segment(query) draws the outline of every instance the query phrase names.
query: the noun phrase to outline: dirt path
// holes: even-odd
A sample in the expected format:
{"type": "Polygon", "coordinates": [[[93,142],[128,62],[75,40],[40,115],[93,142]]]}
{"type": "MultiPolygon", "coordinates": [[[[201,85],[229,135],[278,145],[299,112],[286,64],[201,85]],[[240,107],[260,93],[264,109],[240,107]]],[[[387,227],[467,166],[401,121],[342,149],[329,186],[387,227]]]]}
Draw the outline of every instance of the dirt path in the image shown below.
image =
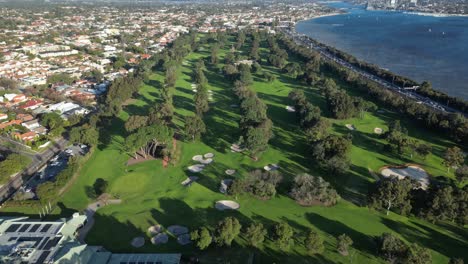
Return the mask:
{"type": "Polygon", "coordinates": [[[94,203],[88,205],[84,212],[87,217],[87,221],[85,225],[79,230],[78,239],[81,243],[85,243],[85,239],[88,233],[91,229],[94,224],[94,215],[97,210],[102,207],[111,204],[120,204],[122,201],[119,199],[109,199],[111,200],[103,201],[98,201],[94,203]]]}

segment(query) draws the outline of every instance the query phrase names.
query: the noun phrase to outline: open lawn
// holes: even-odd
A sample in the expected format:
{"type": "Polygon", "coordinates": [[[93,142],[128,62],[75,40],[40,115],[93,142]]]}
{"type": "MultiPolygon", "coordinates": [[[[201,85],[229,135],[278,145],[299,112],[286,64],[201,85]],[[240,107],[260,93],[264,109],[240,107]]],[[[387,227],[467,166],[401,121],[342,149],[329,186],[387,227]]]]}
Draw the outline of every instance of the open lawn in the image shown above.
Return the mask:
{"type": "MultiPolygon", "coordinates": [[[[158,101],[163,76],[158,71],[153,74],[150,81],[141,88],[140,94],[102,134],[101,143],[84,166],[75,184],[64,196],[60,204],[60,211],[83,210],[92,200],[87,195],[87,191],[98,177],[110,181],[109,192],[123,200],[122,204],[103,207],[95,214],[96,222],[87,239],[88,244],[101,245],[115,252],[180,252],[199,256],[204,263],[219,263],[223,260],[228,260],[232,263],[245,263],[253,255],[254,263],[323,263],[332,262],[377,263],[383,261],[375,256],[376,250],[373,237],[385,232],[396,233],[407,242],[416,242],[432,250],[434,263],[446,263],[450,255],[468,258],[467,230],[448,225],[434,225],[413,217],[404,217],[392,213],[388,216],[358,205],[364,204],[369,183],[375,180],[367,170],[376,171],[385,164],[420,163],[430,175],[452,177],[441,164],[442,151],[451,143],[436,134],[419,129],[408,120],[402,119],[402,124],[407,126],[410,135],[433,145],[433,153],[424,160],[416,156],[412,160],[408,154],[401,157],[383,151],[384,140],[373,132],[376,126],[386,130],[389,120],[399,119],[398,114],[386,110],[381,113],[366,113],[364,119],[333,120],[333,132],[339,134],[353,133],[353,145],[350,155],[353,164],[347,176],[337,179],[324,173],[308,157],[308,149],[294,114],[286,111],[285,106],[293,104],[286,95],[293,89],[303,89],[313,104],[320,105],[326,116],[324,99],[315,88],[311,88],[267,65],[262,65],[265,71],[271,71],[278,79],[271,83],[265,82],[262,77],[254,74],[254,88],[260,97],[268,106],[268,115],[274,123],[274,137],[267,152],[256,162],[244,155],[230,152],[229,146],[238,139],[239,109],[229,107],[239,102],[231,89],[232,84],[223,77],[219,70],[207,65],[206,76],[209,82],[209,89],[214,90],[214,99],[205,118],[207,132],[199,142],[177,142],[181,155],[177,164],[164,169],[161,160],[154,160],[126,167],[125,163],[130,157],[121,150],[125,134],[123,124],[130,114],[147,114],[148,107],[158,101]],[[268,240],[260,250],[247,249],[241,235],[230,249],[219,249],[214,246],[203,252],[197,251],[193,245],[181,246],[172,237],[166,245],[153,246],[149,241],[150,237],[145,233],[149,226],[159,223],[166,227],[175,224],[187,226],[191,229],[206,225],[212,227],[225,216],[236,216],[244,226],[253,221],[258,221],[270,228],[275,222],[284,221],[290,224],[298,234],[291,249],[286,252],[281,252],[274,241],[268,240]],[[261,168],[270,163],[277,163],[286,180],[280,186],[279,195],[269,201],[261,201],[247,195],[236,197],[227,197],[219,192],[220,181],[228,176],[223,172],[227,169],[237,169],[236,178],[256,168],[261,168]],[[287,196],[291,181],[295,175],[303,172],[320,175],[333,184],[343,198],[335,207],[301,207],[287,196]],[[189,188],[179,184],[189,176],[196,176],[185,169],[193,163],[192,156],[209,152],[215,153],[214,162],[197,175],[201,178],[189,188]],[[307,258],[302,238],[309,229],[317,230],[325,239],[325,254],[307,258]],[[355,241],[350,256],[344,257],[337,253],[335,236],[347,233],[355,241]],[[237,211],[219,211],[214,208],[216,200],[237,200],[241,208],[237,211]],[[146,245],[137,249],[130,247],[132,238],[142,235],[146,237],[146,245]],[[344,124],[353,124],[357,130],[350,132],[344,124]]],[[[209,57],[210,51],[206,50],[191,53],[180,68],[174,98],[176,113],[175,126],[183,129],[183,117],[194,113],[191,73],[193,65],[199,57],[209,57]]]]}

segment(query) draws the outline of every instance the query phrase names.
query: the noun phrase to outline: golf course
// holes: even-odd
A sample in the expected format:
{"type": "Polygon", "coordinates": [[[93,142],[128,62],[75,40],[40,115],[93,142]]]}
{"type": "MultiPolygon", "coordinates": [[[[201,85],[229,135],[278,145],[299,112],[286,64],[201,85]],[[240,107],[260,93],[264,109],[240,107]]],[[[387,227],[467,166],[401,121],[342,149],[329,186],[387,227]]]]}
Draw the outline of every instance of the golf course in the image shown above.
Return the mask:
{"type": "MultiPolygon", "coordinates": [[[[161,88],[164,84],[164,72],[155,69],[139,91],[139,95],[129,101],[118,116],[101,129],[99,143],[81,169],[74,183],[60,199],[54,214],[63,216],[73,211],[83,211],[94,201],[88,191],[99,177],[110,183],[106,192],[122,203],[103,206],[94,215],[94,223],[85,240],[89,245],[101,245],[112,252],[178,252],[199,258],[202,263],[256,263],[381,263],[385,261],[378,257],[374,238],[385,232],[393,234],[408,243],[416,243],[431,250],[433,263],[447,263],[450,257],[468,258],[468,230],[451,223],[432,224],[420,218],[376,211],[366,206],[369,186],[379,178],[379,169],[387,165],[418,164],[431,177],[442,176],[453,180],[454,174],[443,165],[443,154],[446,148],[457,145],[443,135],[420,127],[411,120],[376,103],[379,110],[364,113],[362,117],[340,120],[331,118],[324,96],[318,88],[288,75],[265,60],[269,52],[266,40],[260,43],[261,70],[275,76],[274,80],[269,82],[260,74],[253,72],[253,83],[251,87],[268,107],[267,114],[273,123],[273,136],[266,151],[256,160],[244,153],[231,151],[231,145],[237,142],[240,136],[239,125],[240,116],[239,99],[233,91],[233,82],[225,77],[221,71],[224,57],[235,43],[235,37],[229,36],[227,44],[220,48],[218,65],[209,64],[210,48],[208,43],[189,53],[178,67],[173,102],[175,110],[173,124],[176,134],[183,134],[186,116],[193,116],[195,112],[192,72],[199,59],[206,59],[205,74],[213,97],[204,116],[206,131],[199,140],[192,141],[180,135],[174,142],[174,154],[166,167],[160,158],[126,165],[131,155],[125,151],[125,121],[132,115],[148,115],[149,109],[162,100],[161,88]],[[167,243],[155,245],[151,243],[152,236],[146,231],[155,224],[164,227],[175,225],[187,227],[191,231],[203,226],[211,228],[227,216],[235,216],[245,228],[253,222],[262,223],[269,231],[276,223],[285,222],[294,229],[293,244],[286,250],[279,249],[275,240],[267,238],[259,249],[249,247],[241,232],[230,247],[211,246],[201,252],[194,244],[180,245],[175,237],[170,235],[167,243]],[[322,115],[331,122],[331,133],[344,136],[352,134],[352,145],[349,155],[351,164],[348,172],[341,176],[330,175],[310,158],[310,150],[295,113],[285,108],[295,104],[287,95],[294,90],[302,90],[310,102],[321,109],[322,115]],[[228,195],[220,192],[221,180],[243,178],[252,170],[261,169],[270,164],[276,164],[284,179],[279,185],[277,193],[271,200],[260,200],[248,194],[228,195]],[[300,206],[288,195],[295,176],[302,173],[322,177],[334,187],[341,198],[335,206],[300,206]],[[385,150],[385,140],[376,130],[388,131],[389,122],[399,119],[408,132],[408,136],[433,147],[431,153],[424,158],[409,152],[399,155],[385,150]],[[304,236],[310,229],[323,236],[325,248],[324,254],[308,256],[304,243],[304,236]],[[345,256],[336,251],[336,237],[346,233],[353,241],[349,255],[345,256]],[[202,171],[194,173],[186,169],[196,163],[192,157],[213,153],[212,162],[204,166],[202,171]],[[236,210],[217,210],[214,203],[225,200],[235,201],[236,210]],[[131,242],[135,237],[145,237],[145,244],[139,248],[132,247],[131,242]],[[181,183],[193,175],[199,178],[185,185],[181,183]],[[228,176],[225,170],[235,170],[228,176]],[[346,125],[352,123],[352,130],[346,125]]],[[[323,72],[324,76],[335,80],[336,84],[352,96],[363,96],[329,73],[323,72]]],[[[237,52],[247,57],[251,43],[248,39],[237,52]]],[[[301,62],[291,53],[288,61],[301,62]]]]}

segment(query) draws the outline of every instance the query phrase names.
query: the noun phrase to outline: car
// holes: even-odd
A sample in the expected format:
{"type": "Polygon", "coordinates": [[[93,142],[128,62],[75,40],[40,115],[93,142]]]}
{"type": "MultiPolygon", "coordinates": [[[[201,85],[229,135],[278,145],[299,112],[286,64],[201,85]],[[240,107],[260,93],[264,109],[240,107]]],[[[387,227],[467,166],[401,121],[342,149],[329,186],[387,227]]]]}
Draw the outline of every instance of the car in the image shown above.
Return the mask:
{"type": "Polygon", "coordinates": [[[69,154],[73,153],[73,150],[71,149],[67,149],[66,148],[65,153],[69,154]]]}
{"type": "Polygon", "coordinates": [[[79,147],[82,149],[84,149],[88,147],[87,145],[83,144],[79,147]]]}

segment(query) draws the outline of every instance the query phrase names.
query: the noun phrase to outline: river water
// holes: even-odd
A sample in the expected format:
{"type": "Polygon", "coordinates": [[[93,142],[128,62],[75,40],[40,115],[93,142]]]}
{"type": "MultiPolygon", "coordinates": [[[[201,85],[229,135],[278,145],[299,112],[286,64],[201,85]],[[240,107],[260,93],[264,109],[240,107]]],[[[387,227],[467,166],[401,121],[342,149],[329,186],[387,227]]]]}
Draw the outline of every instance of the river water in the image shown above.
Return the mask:
{"type": "Polygon", "coordinates": [[[335,47],[361,59],[420,82],[426,80],[430,81],[434,88],[455,96],[468,100],[468,17],[443,17],[427,16],[391,11],[373,11],[367,10],[363,7],[340,2],[334,2],[327,5],[346,10],[346,14],[317,18],[300,22],[296,26],[297,32],[305,34],[321,42],[335,47]]]}

